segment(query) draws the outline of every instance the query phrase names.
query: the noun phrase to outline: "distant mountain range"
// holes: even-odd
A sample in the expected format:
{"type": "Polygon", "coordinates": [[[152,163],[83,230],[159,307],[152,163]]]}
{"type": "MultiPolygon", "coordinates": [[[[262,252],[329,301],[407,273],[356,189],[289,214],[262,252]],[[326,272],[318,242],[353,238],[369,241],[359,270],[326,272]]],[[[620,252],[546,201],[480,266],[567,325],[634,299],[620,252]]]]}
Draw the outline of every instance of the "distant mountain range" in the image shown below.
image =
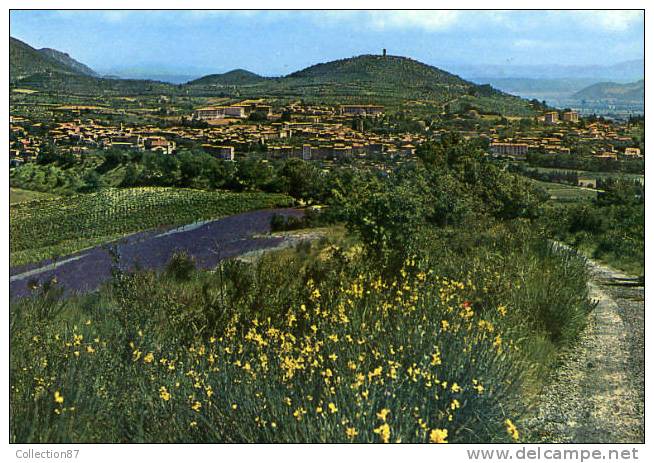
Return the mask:
{"type": "Polygon", "coordinates": [[[507,63],[506,65],[490,65],[486,64],[464,65],[455,64],[448,66],[452,71],[469,79],[475,81],[491,79],[514,78],[531,79],[592,79],[596,81],[634,81],[644,78],[644,59],[626,61],[610,65],[515,65],[507,63]]]}
{"type": "MultiPolygon", "coordinates": [[[[65,53],[49,48],[38,50],[15,38],[10,38],[10,82],[15,85],[41,90],[95,95],[106,94],[146,94],[150,93],[171,94],[178,92],[199,96],[225,96],[237,98],[264,97],[299,99],[328,102],[372,102],[395,105],[403,101],[419,99],[452,111],[471,109],[509,114],[525,115],[534,113],[535,108],[530,102],[505,92],[513,93],[523,97],[542,99],[539,90],[544,86],[553,91],[566,96],[581,94],[587,86],[598,82],[590,77],[570,79],[488,78],[476,79],[476,83],[462,78],[450,72],[401,56],[364,55],[314,65],[282,77],[264,77],[243,69],[237,69],[221,74],[212,74],[184,82],[180,77],[168,76],[167,82],[150,79],[127,79],[104,77],[65,53]]],[[[632,98],[635,94],[626,87],[622,90],[611,90],[605,87],[588,90],[588,95],[610,94],[615,98],[632,98]]],[[[577,73],[590,72],[590,68],[633,70],[639,63],[630,62],[608,67],[561,67],[569,70],[574,68],[577,73]]]]}
{"type": "Polygon", "coordinates": [[[580,100],[593,101],[619,102],[621,103],[640,102],[644,102],[644,80],[640,80],[636,82],[623,84],[612,82],[602,82],[591,85],[574,94],[573,98],[580,100]]]}
{"type": "MultiPolygon", "coordinates": [[[[644,60],[631,60],[611,65],[577,66],[544,65],[522,66],[508,64],[504,66],[494,65],[478,65],[462,66],[454,65],[450,68],[478,84],[489,84],[505,92],[525,98],[543,100],[549,104],[558,107],[580,107],[586,98],[578,99],[577,95],[587,87],[600,83],[612,82],[618,84],[627,84],[644,78],[644,60]]],[[[629,101],[640,107],[644,108],[644,99],[629,101]]],[[[594,101],[608,104],[608,100],[599,99],[594,101]]],[[[613,102],[621,103],[626,101],[617,99],[613,102]]]]}

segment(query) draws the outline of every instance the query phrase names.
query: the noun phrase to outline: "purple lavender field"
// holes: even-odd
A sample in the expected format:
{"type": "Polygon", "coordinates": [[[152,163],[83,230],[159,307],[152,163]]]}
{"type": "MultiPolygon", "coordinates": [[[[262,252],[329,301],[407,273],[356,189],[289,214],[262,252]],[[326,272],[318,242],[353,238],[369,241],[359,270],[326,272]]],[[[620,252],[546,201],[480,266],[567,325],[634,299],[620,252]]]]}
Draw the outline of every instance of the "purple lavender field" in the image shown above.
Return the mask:
{"type": "Polygon", "coordinates": [[[281,244],[285,238],[279,237],[254,237],[270,231],[270,220],[274,214],[301,216],[303,212],[296,209],[285,208],[254,211],[169,229],[143,232],[130,235],[108,245],[97,246],[59,259],[10,268],[10,298],[29,296],[31,291],[29,287],[33,283],[45,282],[55,278],[58,285],[62,286],[67,294],[92,292],[111,277],[112,259],[112,248],[119,257],[119,265],[122,270],[145,269],[162,269],[176,251],[184,251],[195,258],[198,268],[207,269],[214,267],[221,260],[253,251],[275,247],[281,244]]]}

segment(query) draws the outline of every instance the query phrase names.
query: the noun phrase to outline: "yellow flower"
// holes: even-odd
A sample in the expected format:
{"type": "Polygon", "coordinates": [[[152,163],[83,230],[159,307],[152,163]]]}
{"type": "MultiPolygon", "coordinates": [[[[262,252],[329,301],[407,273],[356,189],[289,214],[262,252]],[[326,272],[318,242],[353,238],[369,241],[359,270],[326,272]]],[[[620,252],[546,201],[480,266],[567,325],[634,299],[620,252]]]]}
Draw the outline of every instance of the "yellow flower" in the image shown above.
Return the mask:
{"type": "Polygon", "coordinates": [[[443,443],[447,443],[448,432],[447,429],[432,429],[430,433],[430,443],[436,443],[438,444],[443,443]]]}
{"type": "Polygon", "coordinates": [[[386,408],[385,408],[376,414],[376,415],[378,418],[385,422],[387,417],[390,412],[390,410],[386,408]]]}
{"type": "Polygon", "coordinates": [[[474,389],[480,394],[484,391],[484,387],[477,379],[473,379],[472,381],[474,385],[473,388],[474,389]]]}
{"type": "Polygon", "coordinates": [[[92,346],[88,345],[90,346],[86,346],[86,349],[87,353],[95,353],[95,349],[92,346]]]}
{"type": "Polygon", "coordinates": [[[358,435],[358,431],[353,427],[348,427],[346,430],[346,435],[349,439],[353,439],[358,435]]]}
{"type": "Polygon", "coordinates": [[[160,394],[159,394],[161,399],[165,401],[169,401],[171,397],[170,393],[168,392],[166,387],[165,386],[161,386],[159,390],[160,394]]]}
{"type": "Polygon", "coordinates": [[[305,410],[302,406],[294,411],[293,416],[299,421],[301,420],[303,415],[307,413],[306,408],[305,410]]]}
{"type": "Polygon", "coordinates": [[[457,393],[461,391],[462,390],[460,386],[456,383],[453,383],[451,386],[451,390],[453,393],[457,393]]]}
{"type": "Polygon", "coordinates": [[[328,408],[329,410],[332,414],[337,412],[338,410],[334,403],[330,402],[328,405],[328,408]]]}
{"type": "Polygon", "coordinates": [[[507,307],[503,305],[500,305],[497,309],[498,312],[501,316],[505,316],[507,312],[507,307]]]}
{"type": "Polygon", "coordinates": [[[450,325],[448,321],[446,320],[442,320],[441,323],[442,331],[447,331],[450,325]]]}
{"type": "Polygon", "coordinates": [[[452,410],[456,410],[456,409],[460,408],[460,404],[458,400],[456,399],[454,399],[451,403],[450,407],[452,410]]]}
{"type": "Polygon", "coordinates": [[[152,363],[154,360],[154,356],[152,352],[150,352],[144,356],[143,361],[146,363],[152,363]]]}
{"type": "Polygon", "coordinates": [[[191,406],[191,410],[192,409],[197,412],[201,409],[202,405],[199,401],[195,401],[191,406]]]}
{"type": "Polygon", "coordinates": [[[507,432],[515,441],[519,440],[519,432],[517,428],[512,422],[510,419],[506,419],[505,422],[507,432]]]}
{"type": "Polygon", "coordinates": [[[373,430],[375,434],[378,434],[384,443],[388,443],[391,435],[390,426],[387,424],[389,423],[385,423],[376,428],[373,430]]]}
{"type": "Polygon", "coordinates": [[[59,391],[55,391],[54,396],[54,401],[59,404],[63,404],[64,403],[64,399],[63,395],[61,395],[59,391]]]}

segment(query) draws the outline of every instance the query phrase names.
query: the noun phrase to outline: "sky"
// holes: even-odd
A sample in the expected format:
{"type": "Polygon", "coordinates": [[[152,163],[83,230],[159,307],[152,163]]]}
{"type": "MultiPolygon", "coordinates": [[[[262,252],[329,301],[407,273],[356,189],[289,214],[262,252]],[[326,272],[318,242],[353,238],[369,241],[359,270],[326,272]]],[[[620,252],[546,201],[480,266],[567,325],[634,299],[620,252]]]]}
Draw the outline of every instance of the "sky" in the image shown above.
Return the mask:
{"type": "Polygon", "coordinates": [[[268,76],[284,75],[314,64],[362,54],[378,54],[385,47],[389,54],[406,56],[443,68],[454,65],[609,65],[624,61],[644,58],[644,17],[642,11],[601,10],[595,11],[457,11],[206,11],[133,11],[127,10],[93,11],[56,10],[42,11],[12,10],[10,24],[10,34],[36,48],[48,47],[69,53],[72,57],[101,73],[129,74],[141,72],[200,76],[240,68],[268,76]]]}

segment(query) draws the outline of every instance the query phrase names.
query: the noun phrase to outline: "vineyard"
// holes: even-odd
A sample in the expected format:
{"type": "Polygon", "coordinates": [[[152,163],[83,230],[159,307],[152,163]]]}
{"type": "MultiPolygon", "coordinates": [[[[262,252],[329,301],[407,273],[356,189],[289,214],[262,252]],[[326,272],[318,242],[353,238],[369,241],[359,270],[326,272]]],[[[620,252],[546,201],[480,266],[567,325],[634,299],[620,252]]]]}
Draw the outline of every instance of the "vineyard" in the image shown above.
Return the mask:
{"type": "Polygon", "coordinates": [[[167,188],[134,188],[130,189],[111,189],[92,194],[82,194],[59,199],[47,199],[12,205],[10,209],[10,239],[11,265],[18,265],[54,257],[63,251],[70,253],[90,245],[108,241],[124,234],[166,226],[174,226],[252,210],[291,205],[293,200],[288,196],[279,194],[215,192],[198,190],[167,188]]]}

